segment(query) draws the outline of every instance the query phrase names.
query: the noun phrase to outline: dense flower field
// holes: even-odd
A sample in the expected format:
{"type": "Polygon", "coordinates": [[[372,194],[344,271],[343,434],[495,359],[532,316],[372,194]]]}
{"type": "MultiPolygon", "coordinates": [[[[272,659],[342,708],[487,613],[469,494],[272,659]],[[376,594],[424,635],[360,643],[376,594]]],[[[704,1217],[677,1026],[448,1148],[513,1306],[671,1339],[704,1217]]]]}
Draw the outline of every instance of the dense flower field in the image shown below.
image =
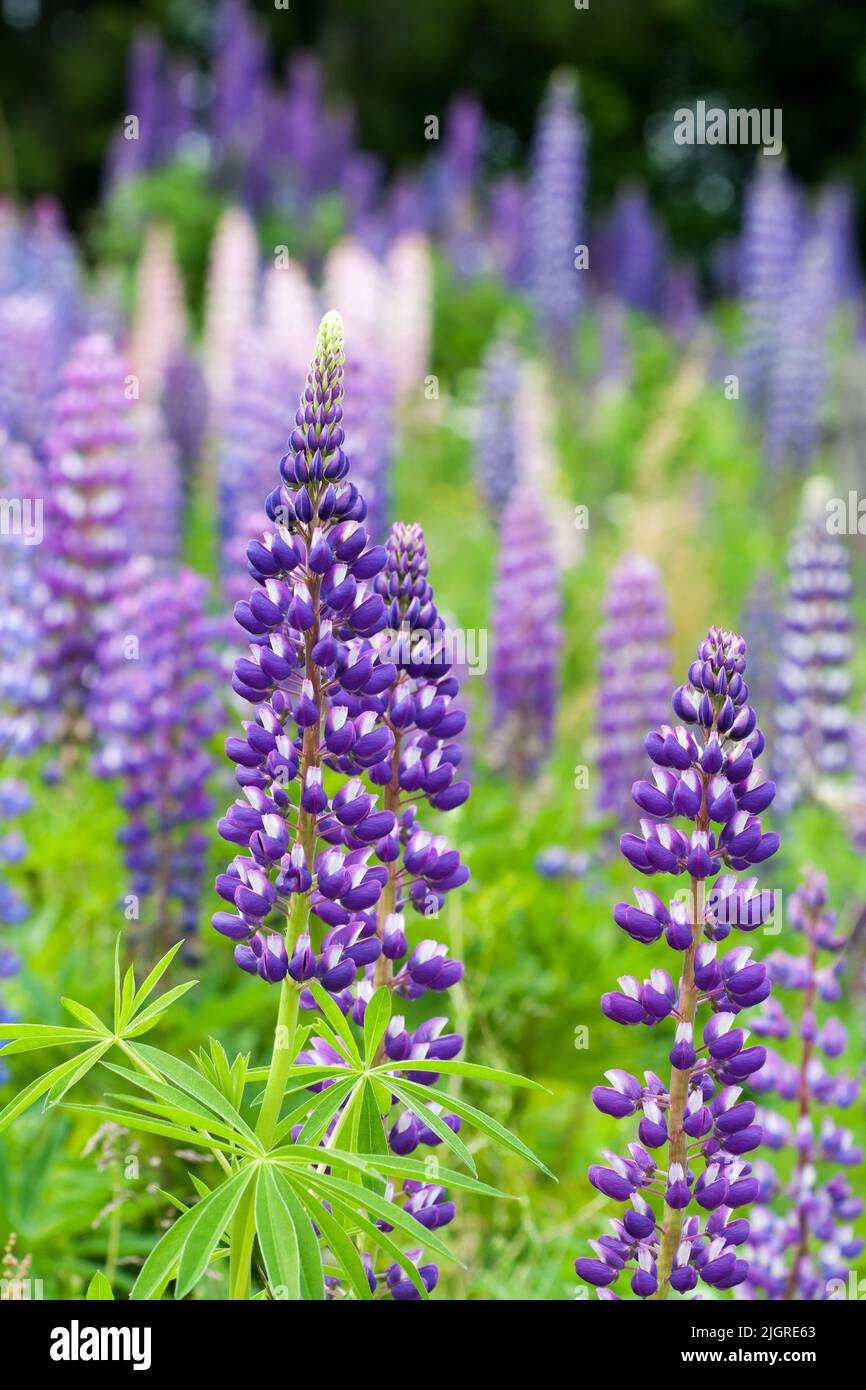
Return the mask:
{"type": "Polygon", "coordinates": [[[521,168],[492,171],[486,113],[467,95],[420,123],[418,167],[387,173],[306,56],[276,85],[257,25],[241,0],[221,4],[206,103],[187,66],[141,34],[94,222],[77,242],[53,201],[0,205],[0,1231],[5,1296],[35,1278],[48,1298],[146,1299],[835,1299],[864,1274],[863,1046],[866,799],[862,391],[866,378],[865,300],[847,188],[800,189],[781,155],[756,155],[736,241],[718,242],[700,268],[678,260],[641,186],[624,186],[601,219],[587,213],[593,149],[576,73],[552,72],[521,168]]]}

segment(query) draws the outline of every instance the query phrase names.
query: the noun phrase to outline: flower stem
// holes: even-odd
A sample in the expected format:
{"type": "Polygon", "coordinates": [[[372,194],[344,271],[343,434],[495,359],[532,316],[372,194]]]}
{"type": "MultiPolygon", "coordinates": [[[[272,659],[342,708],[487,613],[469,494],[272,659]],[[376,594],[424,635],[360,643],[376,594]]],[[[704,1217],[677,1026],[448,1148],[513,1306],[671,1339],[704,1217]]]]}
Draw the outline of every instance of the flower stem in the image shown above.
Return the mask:
{"type": "MultiPolygon", "coordinates": [[[[669,1091],[668,1126],[669,1166],[679,1162],[686,1172],[688,1162],[687,1137],[682,1127],[692,1071],[673,1068],[669,1091]]],[[[700,935],[699,896],[701,892],[701,882],[692,877],[690,891],[690,918],[692,926],[692,942],[685,954],[679,1001],[679,1013],[683,1022],[694,1023],[699,992],[694,984],[694,962],[700,935]]],[[[680,1241],[683,1221],[683,1211],[670,1208],[666,1202],[658,1266],[658,1289],[652,1297],[658,1300],[666,1300],[669,1290],[669,1280],[680,1241]]]]}

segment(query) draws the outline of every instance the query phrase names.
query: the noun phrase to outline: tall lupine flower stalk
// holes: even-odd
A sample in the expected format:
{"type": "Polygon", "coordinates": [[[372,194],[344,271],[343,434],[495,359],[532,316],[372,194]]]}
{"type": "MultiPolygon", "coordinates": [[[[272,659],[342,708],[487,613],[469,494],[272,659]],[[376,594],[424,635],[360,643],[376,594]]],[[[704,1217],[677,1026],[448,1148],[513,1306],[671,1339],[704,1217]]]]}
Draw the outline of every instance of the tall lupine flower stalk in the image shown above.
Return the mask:
{"type": "Polygon", "coordinates": [[[613,572],[603,606],[604,620],[599,632],[598,768],[600,776],[597,803],[599,811],[625,819],[633,817],[631,789],[645,767],[644,730],[662,722],[666,714],[671,669],[670,638],[671,632],[667,601],[657,566],[644,556],[627,554],[621,559],[613,572]]]}
{"type": "Polygon", "coordinates": [[[572,73],[562,72],[553,76],[538,119],[532,153],[527,212],[527,246],[529,287],[543,333],[550,335],[555,351],[567,356],[582,299],[581,272],[575,265],[577,247],[585,241],[585,129],[577,108],[577,83],[572,73]]]}
{"type": "Polygon", "coordinates": [[[849,1108],[859,1099],[860,1081],[845,1072],[829,1073],[820,1057],[835,1060],[843,1056],[847,1046],[846,1029],[835,1015],[819,1018],[820,1002],[834,1002],[840,996],[839,975],[848,938],[839,930],[835,913],[828,908],[826,875],[808,869],[798,889],[786,902],[786,925],[804,936],[806,951],[795,956],[775,951],[767,961],[775,992],[763,1016],[753,1019],[753,1030],[762,1038],[795,1039],[800,1054],[793,1062],[770,1050],[764,1067],[751,1080],[752,1089],[763,1096],[774,1094],[797,1107],[794,1123],[771,1109],[757,1116],[773,1149],[791,1148],[795,1154],[793,1170],[782,1194],[787,1200],[781,1212],[771,1206],[756,1208],[744,1256],[749,1260],[749,1286],[772,1299],[822,1300],[838,1296],[839,1289],[846,1290],[850,1266],[863,1249],[864,1241],[853,1233],[852,1222],[862,1214],[863,1204],[839,1169],[863,1165],[863,1149],[853,1143],[851,1132],[839,1126],[826,1106],[849,1108]],[[799,992],[803,1001],[789,1019],[778,998],[778,992],[799,992]]]}
{"type": "Polygon", "coordinates": [[[701,1281],[720,1290],[742,1283],[749,1269],[736,1251],[749,1234],[748,1222],[732,1214],[755,1199],[760,1187],[745,1156],[762,1142],[753,1102],[741,1099],[741,1083],[764,1065],[766,1049],[750,1045],[738,1015],[770,995],[769,971],[741,945],[719,958],[718,945],[734,927],[751,932],[772,912],[773,894],[755,893],[757,878],[736,876],[775,854],[779,836],[762,830],[760,815],[772,801],[775,788],[755,762],[765,747],[745,681],[745,642],[734,634],[714,627],[700,646],[686,683],[673,692],[672,707],[682,725],[661,727],[648,735],[645,748],[653,764],[653,780],[635,783],[633,798],[645,815],[640,834],[624,834],[620,846],[627,861],[642,874],[686,875],[687,887],[667,904],[650,890],[636,890],[637,907],[618,903],[613,918],[632,939],[649,946],[663,937],[682,963],[678,985],[664,968],[654,968],[644,982],[627,975],[602,1000],[602,1010],[609,1019],[624,1026],[675,1024],[668,1083],[649,1071],[644,1082],[615,1067],[592,1093],[595,1108],[618,1119],[641,1113],[637,1139],[626,1158],[609,1152],[607,1164],[590,1167],[590,1182],[603,1194],[630,1205],[621,1220],[612,1221],[613,1233],[592,1244],[594,1256],[575,1260],[577,1275],[613,1298],[609,1288],[628,1269],[632,1291],[640,1298],[666,1298],[671,1290],[687,1295],[701,1281]],[[654,1209],[649,1198],[663,1199],[663,1210],[654,1209]],[[688,830],[675,826],[674,818],[685,819],[688,830]]]}
{"type": "Polygon", "coordinates": [[[79,743],[88,735],[85,714],[88,687],[93,674],[100,613],[115,599],[123,584],[123,563],[128,558],[127,512],[130,476],[134,458],[134,433],[130,416],[131,403],[125,365],[106,336],[94,334],[78,341],[62,373],[62,385],[54,404],[54,420],[47,446],[45,521],[46,544],[42,575],[49,595],[42,617],[44,666],[51,680],[50,713],[58,721],[60,739],[79,743]]]}
{"type": "MultiPolygon", "coordinates": [[[[217,891],[235,910],[215,913],[213,927],[234,942],[238,966],[281,988],[277,1040],[256,1132],[271,1143],[292,1061],[298,1008],[316,1005],[307,985],[314,978],[360,1023],[375,985],[383,982],[409,999],[447,988],[462,976],[462,966],[434,941],[421,941],[410,954],[402,910],[409,903],[422,913],[468,877],[455,851],[416,825],[416,799],[426,796],[441,811],[460,804],[469,789],[454,780],[456,758],[446,739],[461,726],[449,712],[455,684],[405,638],[437,632],[440,624],[427,582],[423,539],[416,527],[397,530],[388,549],[369,546],[363,498],[348,477],[350,464],[343,447],[343,329],[338,313],[324,317],[278,485],[265,503],[274,527],[248,546],[248,565],[259,586],[234,612],[252,639],[251,658],[237,661],[232,687],[255,707],[255,717],[225,746],[243,793],[219,823],[220,834],[241,850],[217,881],[217,891]],[[359,968],[367,973],[352,996],[359,968]],[[364,774],[382,795],[366,790],[364,774]],[[392,963],[409,957],[395,975],[392,963]]],[[[429,1020],[410,1035],[395,1018],[384,1040],[388,1057],[453,1057],[463,1039],[441,1035],[445,1020],[429,1020]]],[[[406,1191],[406,1206],[432,1228],[452,1218],[453,1208],[440,1188],[411,1182],[406,1191]]],[[[396,1124],[390,1143],[398,1154],[441,1138],[442,1121],[432,1112],[427,1130],[411,1115],[396,1124]]],[[[396,1299],[414,1296],[396,1264],[387,1270],[386,1285],[396,1299]]],[[[299,1062],[335,1061],[326,1042],[316,1038],[299,1062]]],[[[420,1267],[427,1289],[437,1281],[436,1266],[420,1267]]],[[[330,1139],[334,1143],[345,1109],[335,1119],[330,1139]]]]}
{"type": "Polygon", "coordinates": [[[168,225],[153,223],[147,227],[136,274],[135,305],[129,348],[130,368],[138,375],[140,399],[151,404],[158,404],[169,364],[182,348],[186,337],[186,317],[183,286],[176,258],[173,230],[168,225]]]}
{"type": "Polygon", "coordinates": [[[743,225],[737,259],[740,267],[739,277],[744,304],[745,336],[741,369],[743,398],[755,413],[763,414],[768,403],[772,370],[780,340],[783,304],[794,279],[802,241],[802,211],[798,193],[782,161],[762,155],[746,191],[743,225]]]}
{"type": "Polygon", "coordinates": [[[803,467],[809,463],[818,443],[821,420],[821,411],[828,375],[829,331],[833,300],[832,270],[829,247],[825,240],[816,236],[805,244],[782,309],[779,338],[770,374],[765,430],[765,449],[770,466],[780,468],[789,463],[803,467]]]}
{"type": "Polygon", "coordinates": [[[161,575],[150,572],[106,614],[98,654],[98,670],[90,700],[90,715],[100,743],[94,769],[100,777],[121,779],[120,803],[128,817],[119,837],[130,876],[129,890],[136,900],[144,899],[140,920],[166,943],[198,928],[208,838],[200,828],[214,810],[206,788],[215,762],[208,745],[222,721],[223,712],[218,693],[221,667],[216,651],[217,621],[206,614],[207,582],[190,570],[161,575]]]}
{"type": "Polygon", "coordinates": [[[240,336],[253,326],[258,283],[259,259],[255,228],[249,216],[241,207],[231,207],[221,216],[211,249],[207,283],[204,324],[204,362],[206,383],[212,400],[221,400],[230,388],[234,357],[240,336]]]}
{"type": "Polygon", "coordinates": [[[548,752],[552,741],[556,714],[561,640],[559,578],[552,552],[552,539],[548,523],[534,492],[520,489],[513,493],[502,516],[498,569],[494,588],[491,642],[491,724],[497,761],[519,781],[535,775],[548,752]]]}
{"type": "Polygon", "coordinates": [[[847,550],[841,538],[828,533],[824,500],[831,490],[828,480],[812,479],[804,492],[802,519],[790,546],[788,587],[783,616],[779,673],[779,704],[776,710],[779,808],[787,812],[807,795],[815,795],[824,779],[845,773],[849,762],[848,732],[850,721],[846,703],[851,689],[850,663],[852,651],[851,580],[847,550]]]}
{"type": "Polygon", "coordinates": [[[492,519],[499,519],[524,466],[524,441],[520,435],[518,415],[521,364],[519,354],[512,338],[505,333],[493,338],[486,351],[481,367],[475,438],[475,470],[478,483],[492,519]]]}

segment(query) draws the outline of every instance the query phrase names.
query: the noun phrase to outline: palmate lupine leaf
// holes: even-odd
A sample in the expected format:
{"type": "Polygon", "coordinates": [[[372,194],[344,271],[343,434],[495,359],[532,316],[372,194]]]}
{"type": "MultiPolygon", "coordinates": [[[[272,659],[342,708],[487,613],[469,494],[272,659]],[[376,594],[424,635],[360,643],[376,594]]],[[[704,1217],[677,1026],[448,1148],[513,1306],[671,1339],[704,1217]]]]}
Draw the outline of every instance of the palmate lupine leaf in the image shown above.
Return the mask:
{"type": "MultiPolygon", "coordinates": [[[[500,1147],[506,1148],[526,1159],[546,1175],[556,1180],[554,1176],[536,1155],[520,1140],[491,1116],[473,1106],[461,1098],[409,1081],[400,1082],[399,1090],[395,1082],[393,1090],[404,1099],[404,1103],[409,1104],[409,1098],[414,1098],[415,1102],[434,1101],[453,1110],[460,1117],[467,1120],[500,1147]]],[[[432,1112],[425,1111],[427,1123],[432,1112]]]]}
{"type": "Polygon", "coordinates": [[[250,1157],[250,1149],[241,1147],[239,1140],[234,1142],[210,1135],[205,1136],[200,1131],[153,1116],[101,1105],[69,1104],[65,1108],[77,1113],[88,1114],[103,1122],[109,1121],[127,1128],[153,1134],[176,1141],[186,1146],[200,1147],[204,1146],[236,1158],[245,1159],[250,1157]]]}
{"type": "Polygon", "coordinates": [[[3,1025],[3,1044],[0,1048],[4,1058],[49,1047],[75,1045],[82,1049],[78,1055],[54,1067],[30,1083],[0,1111],[0,1131],[44,1095],[46,1107],[55,1105],[115,1046],[146,1071],[149,1065],[130,1040],[154,1027],[167,1009],[197,982],[188,981],[168,992],[146,1010],[141,1009],[170,964],[182,943],[178,943],[163,956],[137,991],[132,966],[121,983],[120,958],[120,936],[115,947],[113,1028],[109,1027],[89,1006],[67,998],[62,999],[63,1007],[86,1026],[78,1028],[36,1024],[11,1023],[3,1025]]]}
{"type": "Polygon", "coordinates": [[[288,1173],[266,1165],[262,1168],[256,1200],[256,1225],[259,1242],[272,1290],[297,1288],[297,1293],[288,1292],[289,1298],[301,1298],[307,1301],[322,1301],[324,1297],[324,1283],[320,1247],[313,1228],[288,1173]],[[287,1226],[291,1227],[294,1238],[294,1258],[297,1262],[297,1279],[292,1268],[292,1285],[280,1279],[275,1284],[273,1274],[279,1272],[284,1262],[274,1266],[275,1238],[286,1233],[287,1226]],[[259,1196],[264,1188],[267,1194],[263,1201],[262,1215],[265,1225],[259,1225],[259,1196]],[[273,1221],[278,1223],[276,1231],[269,1223],[273,1221]]]}
{"type": "Polygon", "coordinates": [[[151,1300],[159,1297],[176,1272],[184,1293],[188,1292],[202,1275],[238,1204],[253,1179],[255,1170],[252,1164],[247,1164],[187,1211],[166,1232],[148,1256],[131,1290],[130,1299],[151,1300]],[[193,1241],[188,1252],[187,1243],[193,1241]]]}

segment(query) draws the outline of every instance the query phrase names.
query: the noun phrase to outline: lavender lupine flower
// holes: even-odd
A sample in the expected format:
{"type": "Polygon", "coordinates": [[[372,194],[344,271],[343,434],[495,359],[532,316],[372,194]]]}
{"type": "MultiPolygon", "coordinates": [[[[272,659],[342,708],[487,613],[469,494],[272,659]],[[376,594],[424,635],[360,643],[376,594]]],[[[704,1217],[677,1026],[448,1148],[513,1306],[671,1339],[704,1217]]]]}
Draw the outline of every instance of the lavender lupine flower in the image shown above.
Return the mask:
{"type": "Polygon", "coordinates": [[[515,175],[503,175],[492,182],[489,195],[488,238],[491,249],[493,269],[509,286],[523,286],[526,273],[526,235],[527,197],[525,185],[515,175]]]}
{"type": "Polygon", "coordinates": [[[814,795],[825,777],[838,775],[847,771],[849,715],[846,704],[851,688],[850,663],[852,651],[851,582],[846,546],[840,537],[828,533],[828,517],[823,501],[832,489],[827,479],[812,479],[804,492],[802,519],[790,546],[788,587],[782,622],[781,655],[778,673],[779,703],[776,711],[779,807],[787,812],[806,795],[814,795]]]}
{"type": "Polygon", "coordinates": [[[285,401],[290,388],[290,377],[285,364],[272,348],[263,343],[259,334],[249,333],[240,338],[235,358],[234,379],[220,428],[218,442],[218,504],[223,584],[232,601],[246,597],[249,588],[244,555],[250,535],[260,531],[266,520],[263,502],[273,486],[274,460],[279,458],[285,438],[285,401]]]}
{"type": "Polygon", "coordinates": [[[665,238],[641,185],[627,185],[618,192],[607,223],[605,234],[608,288],[629,307],[657,315],[661,309],[666,255],[665,238]]]}
{"type": "Polygon", "coordinates": [[[134,465],[131,470],[126,518],[131,554],[145,556],[164,564],[175,563],[179,557],[181,542],[183,487],[177,452],[167,433],[162,413],[156,405],[142,402],[134,409],[135,447],[134,465]]]}
{"type": "Polygon", "coordinates": [[[799,194],[784,165],[779,159],[762,156],[746,190],[743,225],[738,253],[740,286],[744,301],[745,338],[741,371],[743,397],[755,414],[763,414],[768,402],[771,375],[780,341],[783,304],[794,279],[802,241],[802,212],[799,194]]]}
{"type": "Polygon", "coordinates": [[[669,645],[671,631],[665,595],[657,566],[644,556],[627,554],[620,560],[611,577],[603,607],[604,619],[599,635],[598,763],[600,778],[597,802],[601,814],[613,813],[620,819],[632,819],[631,788],[645,767],[645,728],[661,723],[666,715],[671,665],[669,645]]]}
{"type": "Polygon", "coordinates": [[[862,283],[857,246],[856,206],[852,187],[844,183],[833,183],[822,189],[815,214],[815,232],[828,247],[831,286],[834,302],[840,304],[856,299],[860,294],[862,283]]]}
{"type": "Polygon", "coordinates": [[[585,162],[585,129],[577,108],[577,83],[572,73],[562,72],[553,76],[538,119],[532,153],[527,212],[527,246],[529,287],[543,332],[549,334],[559,355],[567,355],[582,298],[580,272],[575,266],[576,248],[584,242],[585,162]]]}
{"type": "Polygon", "coordinates": [[[257,100],[265,74],[265,49],[263,39],[252,19],[245,0],[221,0],[215,19],[214,54],[212,72],[214,93],[211,114],[211,133],[221,158],[248,155],[257,134],[256,118],[260,108],[257,100]]]}
{"type": "Polygon", "coordinates": [[[503,514],[500,532],[500,552],[494,593],[491,641],[491,723],[498,761],[519,778],[534,776],[551,746],[556,712],[561,639],[559,585],[549,526],[533,491],[514,491],[503,514]]]}
{"type": "Polygon", "coordinates": [[[182,349],[186,336],[186,317],[183,286],[177,262],[172,228],[163,224],[152,223],[147,228],[136,274],[135,307],[129,346],[129,365],[138,377],[140,399],[152,404],[159,401],[169,363],[182,349]]]}
{"type": "Polygon", "coordinates": [[[118,132],[112,144],[109,162],[110,183],[119,182],[147,171],[157,163],[162,143],[161,126],[163,106],[163,54],[159,37],[142,30],[134,37],[129,60],[124,127],[118,132]],[[136,120],[136,127],[127,126],[129,116],[136,120]]]}
{"type": "Polygon", "coordinates": [[[481,367],[475,438],[475,470],[477,481],[491,516],[495,519],[499,518],[524,467],[524,442],[519,431],[518,412],[521,371],[520,357],[512,338],[506,334],[501,334],[492,340],[485,353],[481,367]]]}
{"type": "Polygon", "coordinates": [[[220,219],[211,249],[207,280],[204,325],[204,370],[209,393],[214,401],[222,399],[230,388],[234,358],[240,337],[253,326],[259,267],[259,259],[255,228],[248,214],[240,207],[229,207],[220,219]]]}
{"type": "Polygon", "coordinates": [[[786,925],[804,935],[807,952],[794,956],[775,951],[766,962],[774,987],[773,1006],[752,1021],[753,1031],[761,1037],[783,1040],[794,1034],[800,1055],[793,1062],[770,1050],[764,1067],[750,1080],[751,1089],[764,1098],[772,1093],[797,1106],[794,1121],[770,1108],[756,1115],[774,1149],[791,1148],[795,1155],[793,1171],[781,1194],[786,1200],[781,1210],[775,1204],[757,1209],[743,1254],[749,1265],[748,1285],[756,1296],[761,1291],[773,1299],[821,1300],[831,1298],[847,1288],[849,1270],[865,1244],[853,1231],[852,1222],[863,1213],[863,1201],[855,1195],[840,1168],[863,1165],[864,1154],[847,1129],[840,1127],[825,1106],[848,1108],[857,1102],[861,1085],[855,1076],[827,1069],[821,1057],[836,1061],[847,1047],[846,1029],[833,1014],[822,1018],[819,1005],[840,998],[838,977],[847,940],[828,904],[826,876],[810,869],[786,904],[786,925]],[[779,991],[799,991],[803,1001],[790,1021],[777,998],[779,991]]]}
{"type": "Polygon", "coordinates": [[[20,293],[0,298],[0,428],[11,438],[37,448],[44,434],[48,403],[57,386],[63,337],[56,313],[49,298],[45,295],[20,293]]]}
{"type": "Polygon", "coordinates": [[[89,712],[100,744],[94,767],[100,777],[121,779],[120,802],[128,818],[119,836],[130,876],[129,891],[137,899],[145,899],[141,916],[167,943],[198,928],[208,838],[199,827],[214,811],[206,786],[215,762],[208,745],[224,717],[219,692],[220,661],[216,651],[217,621],[207,615],[207,581],[189,569],[167,574],[143,573],[136,588],[116,602],[105,616],[97,657],[98,671],[91,694],[89,712]]]}
{"type": "Polygon", "coordinates": [[[757,878],[737,876],[776,853],[778,836],[762,829],[760,816],[773,800],[774,788],[755,762],[765,747],[745,681],[745,642],[733,633],[713,628],[700,646],[686,683],[673,693],[672,707],[681,724],[650,731],[645,748],[654,765],[652,779],[634,783],[633,798],[645,815],[640,834],[624,834],[620,846],[627,861],[643,875],[685,875],[687,887],[668,902],[647,889],[635,890],[636,905],[617,904],[613,918],[633,940],[649,946],[662,938],[681,961],[679,982],[657,965],[643,981],[626,975],[601,999],[604,1015],[623,1026],[673,1024],[670,1082],[646,1071],[644,1081],[615,1067],[592,1093],[597,1109],[615,1118],[639,1116],[638,1135],[626,1158],[612,1152],[589,1170],[590,1181],[600,1192],[628,1205],[623,1217],[612,1222],[613,1233],[591,1243],[593,1255],[575,1260],[577,1274],[605,1295],[623,1272],[629,1274],[631,1289],[640,1299],[690,1293],[700,1280],[717,1289],[733,1288],[747,1278],[748,1268],[738,1249],[748,1235],[748,1222],[736,1213],[757,1198],[759,1187],[750,1156],[762,1140],[753,1102],[741,1098],[742,1083],[762,1067],[767,1050],[751,1043],[740,1016],[743,1010],[766,999],[771,991],[768,971],[744,945],[719,955],[718,946],[734,927],[751,932],[772,912],[773,895],[756,892],[757,878]],[[675,817],[687,821],[687,830],[674,825],[675,817]],[[664,1199],[661,1212],[649,1199],[664,1199]]]}
{"type": "Polygon", "coordinates": [[[829,248],[822,238],[814,237],[805,244],[798,262],[796,274],[785,298],[781,314],[779,339],[770,371],[765,429],[765,449],[770,466],[780,468],[789,462],[805,468],[815,451],[819,438],[821,409],[827,381],[830,319],[833,306],[833,289],[829,248]]]}
{"type": "Polygon", "coordinates": [[[193,481],[203,450],[209,414],[209,398],[202,368],[198,360],[189,350],[181,348],[166,364],[161,402],[161,406],[169,436],[177,451],[181,469],[184,492],[188,495],[192,492],[193,481]]]}
{"type": "Polygon", "coordinates": [[[43,610],[49,598],[37,564],[38,543],[42,538],[44,498],[44,479],[31,451],[24,444],[12,442],[0,435],[0,494],[10,507],[10,517],[20,516],[20,527],[0,536],[0,751],[26,755],[38,745],[44,729],[40,714],[50,691],[40,658],[40,634],[32,614],[43,610]]]}
{"type": "Polygon", "coordinates": [[[62,384],[54,405],[54,421],[47,445],[48,456],[45,475],[45,557],[41,567],[49,597],[42,616],[43,665],[51,680],[50,712],[58,722],[61,738],[79,742],[86,736],[85,705],[95,657],[99,614],[115,599],[123,584],[122,566],[129,553],[126,510],[135,448],[125,365],[106,336],[92,335],[78,341],[62,373],[62,384]]]}

